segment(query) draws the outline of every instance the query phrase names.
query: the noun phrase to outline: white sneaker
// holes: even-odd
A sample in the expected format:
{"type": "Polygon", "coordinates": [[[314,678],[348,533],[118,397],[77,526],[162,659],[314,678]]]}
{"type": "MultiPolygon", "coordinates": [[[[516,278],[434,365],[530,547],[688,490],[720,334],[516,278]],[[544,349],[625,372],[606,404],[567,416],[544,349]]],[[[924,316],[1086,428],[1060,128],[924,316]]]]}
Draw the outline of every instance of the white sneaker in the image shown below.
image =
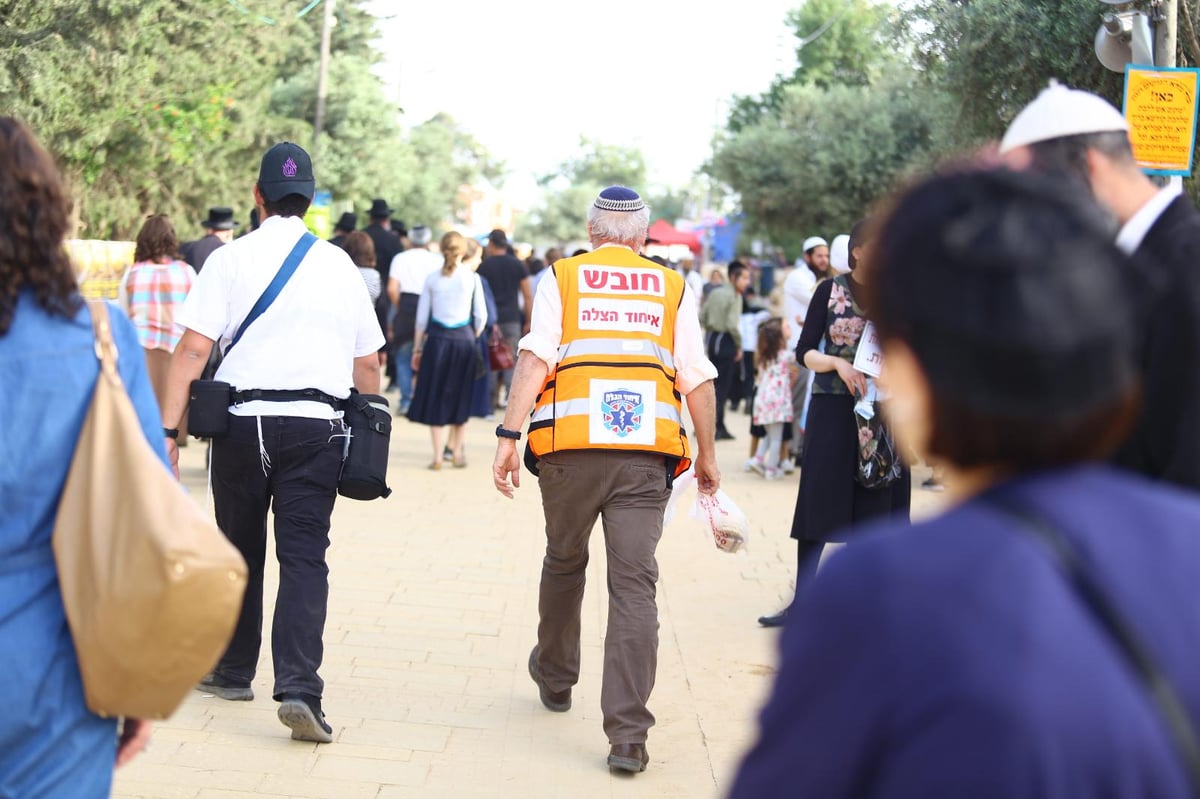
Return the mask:
{"type": "Polygon", "coordinates": [[[780,470],[785,474],[791,474],[795,469],[795,462],[790,458],[780,461],[780,470]]]}
{"type": "Polygon", "coordinates": [[[765,480],[780,480],[784,475],[783,471],[778,468],[766,468],[764,474],[765,480]]]}
{"type": "Polygon", "coordinates": [[[746,460],[742,469],[747,472],[755,472],[763,475],[765,471],[765,465],[762,459],[755,457],[753,457],[746,460]]]}

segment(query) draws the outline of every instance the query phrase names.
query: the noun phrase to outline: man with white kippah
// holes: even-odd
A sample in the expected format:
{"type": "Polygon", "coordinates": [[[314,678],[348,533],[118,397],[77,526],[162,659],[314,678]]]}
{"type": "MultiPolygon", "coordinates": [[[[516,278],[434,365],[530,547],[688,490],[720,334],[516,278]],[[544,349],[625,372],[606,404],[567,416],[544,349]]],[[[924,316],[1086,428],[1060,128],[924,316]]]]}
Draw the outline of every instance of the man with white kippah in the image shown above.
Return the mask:
{"type": "Polygon", "coordinates": [[[645,241],[650,212],[638,194],[624,186],[603,189],[588,212],[588,235],[594,251],[557,261],[539,285],[533,304],[530,332],[523,337],[503,423],[496,430],[498,445],[493,470],[495,488],[511,499],[519,481],[520,462],[515,445],[532,407],[525,461],[539,480],[546,523],[547,544],[539,591],[539,627],[527,667],[546,709],[566,713],[580,672],[580,618],[590,535],[597,519],[602,517],[608,561],[609,613],[604,645],[601,703],[603,723],[611,747],[607,762],[612,770],[642,772],[649,760],[645,740],[655,719],[646,706],[655,681],[658,643],[655,586],[658,574],[655,552],[673,479],[689,468],[691,453],[682,417],[682,400],[685,396],[697,438],[694,466],[700,492],[711,495],[721,483],[714,452],[716,370],[705,355],[696,309],[681,274],[638,255],[645,241]]]}
{"type": "Polygon", "coordinates": [[[1053,83],[1016,116],[1000,144],[1000,154],[1015,165],[1064,175],[1089,190],[1101,206],[1111,212],[1119,226],[1115,244],[1133,256],[1140,269],[1131,292],[1144,309],[1142,329],[1130,333],[1141,338],[1143,381],[1143,409],[1133,432],[1116,457],[1116,463],[1146,475],[1200,489],[1200,336],[1200,216],[1190,199],[1171,188],[1159,189],[1139,168],[1133,156],[1127,121],[1110,103],[1095,95],[1053,83]]]}
{"type": "MultiPolygon", "coordinates": [[[[802,246],[802,256],[784,282],[784,297],[785,315],[790,325],[791,334],[788,341],[789,351],[795,350],[809,305],[818,282],[832,276],[828,243],[821,236],[811,236],[805,240],[802,246]]],[[[796,369],[792,387],[793,417],[793,430],[790,459],[793,463],[799,463],[803,449],[803,437],[802,416],[810,374],[809,370],[799,364],[796,369]]]]}

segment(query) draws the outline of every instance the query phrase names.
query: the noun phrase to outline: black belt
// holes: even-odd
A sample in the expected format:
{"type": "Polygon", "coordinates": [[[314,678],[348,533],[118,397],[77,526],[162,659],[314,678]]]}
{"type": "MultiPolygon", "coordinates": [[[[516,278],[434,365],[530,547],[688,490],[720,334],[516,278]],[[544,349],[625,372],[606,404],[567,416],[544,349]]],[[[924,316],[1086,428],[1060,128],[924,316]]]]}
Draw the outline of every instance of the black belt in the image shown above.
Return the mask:
{"type": "Polygon", "coordinates": [[[346,400],[334,397],[314,388],[293,390],[270,390],[264,389],[236,390],[232,392],[232,400],[234,405],[254,401],[278,402],[311,401],[328,404],[337,409],[341,410],[346,400]]]}

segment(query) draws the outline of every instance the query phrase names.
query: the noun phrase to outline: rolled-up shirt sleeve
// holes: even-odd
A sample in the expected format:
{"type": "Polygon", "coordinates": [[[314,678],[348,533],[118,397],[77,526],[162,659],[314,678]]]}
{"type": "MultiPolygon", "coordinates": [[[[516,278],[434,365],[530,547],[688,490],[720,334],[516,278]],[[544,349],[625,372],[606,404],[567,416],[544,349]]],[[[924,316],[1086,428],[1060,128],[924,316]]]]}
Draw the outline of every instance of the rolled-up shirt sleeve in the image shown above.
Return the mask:
{"type": "Polygon", "coordinates": [[[695,300],[690,287],[685,286],[684,297],[676,316],[674,339],[674,363],[676,370],[675,386],[678,391],[685,396],[705,382],[715,379],[717,375],[717,369],[707,357],[705,352],[703,335],[699,322],[695,300]]]}
{"type": "Polygon", "coordinates": [[[540,280],[533,302],[530,332],[519,340],[518,351],[528,351],[544,362],[549,370],[553,370],[557,364],[563,332],[562,318],[563,314],[562,302],[556,274],[552,272],[549,278],[540,280]]]}

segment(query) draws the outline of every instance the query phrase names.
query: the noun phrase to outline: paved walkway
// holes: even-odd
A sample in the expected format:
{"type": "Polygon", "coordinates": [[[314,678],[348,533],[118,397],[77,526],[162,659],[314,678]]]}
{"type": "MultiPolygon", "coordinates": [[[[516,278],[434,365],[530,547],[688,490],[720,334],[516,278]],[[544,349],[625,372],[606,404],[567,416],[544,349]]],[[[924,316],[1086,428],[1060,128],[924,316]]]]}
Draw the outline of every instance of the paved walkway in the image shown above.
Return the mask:
{"type": "MultiPolygon", "coordinates": [[[[774,483],[741,471],[749,436],[717,445],[726,490],[751,517],[750,551],[733,556],[718,552],[682,508],[659,544],[660,653],[657,685],[650,705],[659,722],[650,732],[648,771],[633,778],[609,774],[599,706],[601,649],[607,609],[602,535],[594,535],[583,614],[582,674],[570,713],[544,711],[525,665],[535,639],[537,590],[544,536],[537,482],[528,473],[515,501],[504,500],[490,485],[494,422],[475,421],[468,427],[467,468],[430,472],[427,429],[399,420],[393,436],[390,480],[395,493],[387,500],[367,503],[339,500],[333,519],[330,606],[325,638],[325,708],[336,735],[330,746],[293,742],[276,718],[269,651],[265,645],[252,703],[233,703],[194,693],[171,720],[157,726],[152,749],[118,774],[113,795],[122,799],[237,799],[286,797],[400,799],[410,797],[716,797],[727,793],[741,755],[754,738],[756,716],[775,672],[777,632],[757,627],[756,616],[779,609],[790,595],[795,549],[787,536],[796,490],[796,476],[774,483]]],[[[182,455],[183,479],[199,501],[204,501],[204,446],[193,443],[182,455]]],[[[270,563],[267,580],[268,620],[277,583],[270,563]]],[[[913,500],[922,508],[933,504],[934,496],[917,490],[913,500]]],[[[735,432],[747,428],[740,412],[730,420],[735,432]]]]}

